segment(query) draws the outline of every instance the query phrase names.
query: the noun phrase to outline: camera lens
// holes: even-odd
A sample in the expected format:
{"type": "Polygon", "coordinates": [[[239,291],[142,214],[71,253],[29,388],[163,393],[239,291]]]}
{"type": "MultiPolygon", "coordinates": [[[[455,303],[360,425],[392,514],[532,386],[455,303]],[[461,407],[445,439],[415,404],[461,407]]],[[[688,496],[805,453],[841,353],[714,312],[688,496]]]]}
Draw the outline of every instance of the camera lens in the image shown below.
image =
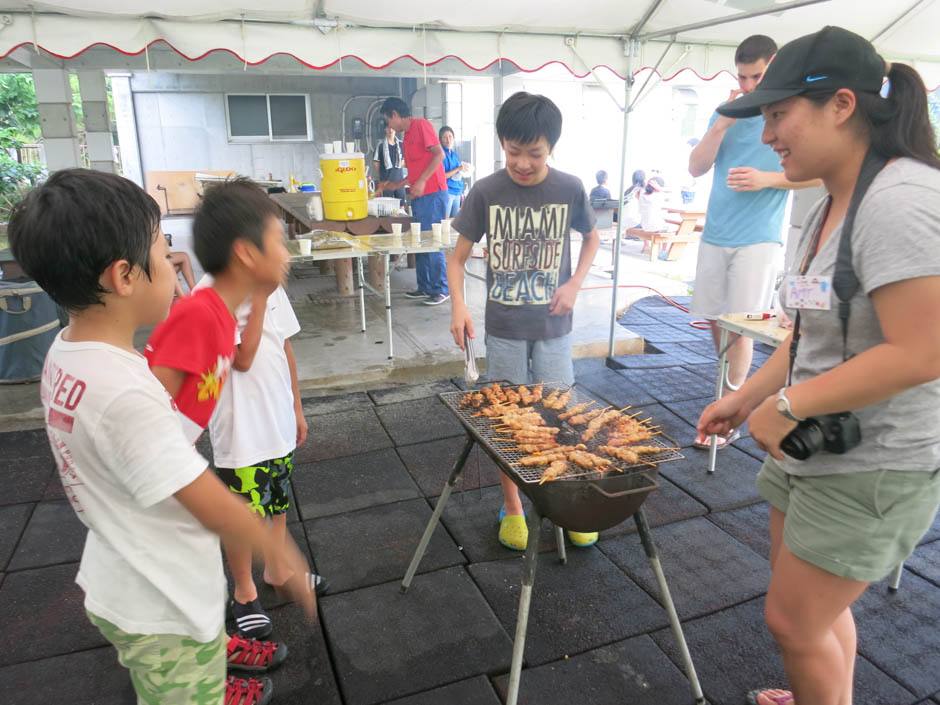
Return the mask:
{"type": "Polygon", "coordinates": [[[822,449],[825,441],[824,434],[815,419],[809,418],[799,424],[781,443],[781,450],[788,455],[799,460],[804,460],[822,449]]]}

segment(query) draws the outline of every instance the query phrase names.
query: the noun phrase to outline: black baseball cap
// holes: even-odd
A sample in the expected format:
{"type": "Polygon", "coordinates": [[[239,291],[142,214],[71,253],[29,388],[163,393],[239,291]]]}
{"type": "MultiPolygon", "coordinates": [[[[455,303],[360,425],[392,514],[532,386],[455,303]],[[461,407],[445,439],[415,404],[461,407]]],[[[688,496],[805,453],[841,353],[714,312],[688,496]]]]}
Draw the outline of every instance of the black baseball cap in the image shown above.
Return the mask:
{"type": "Polygon", "coordinates": [[[827,26],[817,32],[798,38],[782,46],[771,60],[755,90],[717,107],[718,114],[734,118],[745,118],[759,115],[762,106],[804,93],[845,88],[876,93],[881,89],[887,65],[868,40],[841,27],[827,26]]]}

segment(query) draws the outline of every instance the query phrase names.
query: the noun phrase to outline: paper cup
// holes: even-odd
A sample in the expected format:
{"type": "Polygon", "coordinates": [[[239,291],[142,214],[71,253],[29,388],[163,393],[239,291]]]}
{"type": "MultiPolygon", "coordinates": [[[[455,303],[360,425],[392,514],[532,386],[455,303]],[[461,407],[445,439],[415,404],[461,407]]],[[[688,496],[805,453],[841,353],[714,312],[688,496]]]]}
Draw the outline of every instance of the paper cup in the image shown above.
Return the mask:
{"type": "Polygon", "coordinates": [[[442,234],[446,234],[449,235],[451,231],[451,219],[446,219],[441,222],[441,230],[442,234]]]}
{"type": "Polygon", "coordinates": [[[346,151],[347,153],[351,153],[355,151],[355,143],[353,142],[346,142],[345,145],[346,151]]]}
{"type": "Polygon", "coordinates": [[[308,238],[300,238],[296,241],[298,242],[299,250],[300,255],[305,256],[309,256],[311,253],[312,240],[308,238]]]}
{"type": "Polygon", "coordinates": [[[391,224],[392,234],[400,237],[402,232],[402,223],[396,222],[391,224]]]}
{"type": "Polygon", "coordinates": [[[451,235],[449,231],[445,232],[442,231],[441,235],[440,240],[443,245],[451,245],[451,235]]]}
{"type": "Polygon", "coordinates": [[[411,235],[415,237],[420,237],[421,231],[421,224],[418,222],[412,222],[410,225],[411,235]]]}
{"type": "Polygon", "coordinates": [[[441,239],[442,231],[442,224],[438,222],[431,225],[431,228],[434,239],[439,240],[441,239]]]}
{"type": "Polygon", "coordinates": [[[323,148],[324,146],[324,153],[327,154],[333,154],[334,152],[334,148],[333,143],[324,143],[323,148]]]}
{"type": "Polygon", "coordinates": [[[343,142],[340,140],[334,140],[332,144],[333,144],[333,147],[334,153],[341,153],[343,148],[343,142]]]}

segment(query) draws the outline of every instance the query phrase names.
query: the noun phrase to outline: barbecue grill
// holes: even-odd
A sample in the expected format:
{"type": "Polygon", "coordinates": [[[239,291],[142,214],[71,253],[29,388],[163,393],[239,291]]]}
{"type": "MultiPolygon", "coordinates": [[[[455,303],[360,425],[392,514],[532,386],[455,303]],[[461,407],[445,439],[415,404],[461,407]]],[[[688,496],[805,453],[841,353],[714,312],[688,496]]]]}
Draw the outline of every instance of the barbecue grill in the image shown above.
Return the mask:
{"type": "MultiPolygon", "coordinates": [[[[563,529],[586,532],[597,531],[611,527],[632,516],[645,552],[656,577],[671,626],[683,659],[686,673],[697,704],[704,705],[705,701],[680,624],[641,505],[648,495],[658,487],[655,477],[657,464],[684,457],[655,436],[643,443],[661,447],[663,451],[643,456],[644,462],[633,464],[612,458],[610,466],[602,469],[586,469],[575,466],[554,481],[539,484],[545,466],[528,467],[517,464],[524,454],[499,445],[500,435],[494,428],[497,422],[480,414],[477,409],[460,407],[465,392],[439,393],[439,398],[457,417],[467,431],[467,439],[421,539],[402,582],[402,592],[407,591],[451,493],[463,470],[467,458],[474,444],[479,445],[532,502],[533,508],[528,517],[529,539],[525,554],[525,564],[515,636],[507,699],[507,705],[516,705],[520,680],[529,607],[536,569],[541,521],[545,516],[554,523],[559,560],[566,563],[563,529]]],[[[561,429],[557,436],[559,444],[568,445],[579,443],[584,427],[576,427],[556,418],[561,410],[553,411],[538,404],[538,410],[548,423],[561,429]]],[[[569,406],[592,400],[603,406],[611,406],[607,401],[579,385],[543,384],[545,398],[553,391],[570,392],[569,406]]],[[[603,443],[599,434],[585,444],[591,453],[603,443]]]]}

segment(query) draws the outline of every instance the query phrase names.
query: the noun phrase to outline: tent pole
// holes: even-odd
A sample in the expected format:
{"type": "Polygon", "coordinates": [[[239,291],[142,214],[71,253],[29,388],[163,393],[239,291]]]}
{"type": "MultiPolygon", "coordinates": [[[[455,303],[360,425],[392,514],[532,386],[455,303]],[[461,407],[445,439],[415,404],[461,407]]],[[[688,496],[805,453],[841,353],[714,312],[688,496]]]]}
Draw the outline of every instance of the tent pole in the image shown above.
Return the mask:
{"type": "Polygon", "coordinates": [[[634,81],[633,72],[633,58],[638,47],[634,36],[626,39],[626,49],[627,59],[626,66],[621,157],[621,170],[618,215],[612,254],[614,267],[609,336],[608,359],[613,358],[615,354],[615,335],[617,323],[617,306],[620,265],[620,253],[623,223],[626,166],[627,141],[629,128],[629,117],[632,110],[631,101],[631,94],[634,81]]]}
{"type": "Polygon", "coordinates": [[[635,37],[639,41],[644,41],[670,35],[676,35],[685,32],[725,24],[732,22],[770,14],[776,14],[788,10],[829,1],[830,0],[793,0],[795,1],[775,5],[771,7],[758,10],[749,11],[686,25],[646,33],[635,37]]]}

